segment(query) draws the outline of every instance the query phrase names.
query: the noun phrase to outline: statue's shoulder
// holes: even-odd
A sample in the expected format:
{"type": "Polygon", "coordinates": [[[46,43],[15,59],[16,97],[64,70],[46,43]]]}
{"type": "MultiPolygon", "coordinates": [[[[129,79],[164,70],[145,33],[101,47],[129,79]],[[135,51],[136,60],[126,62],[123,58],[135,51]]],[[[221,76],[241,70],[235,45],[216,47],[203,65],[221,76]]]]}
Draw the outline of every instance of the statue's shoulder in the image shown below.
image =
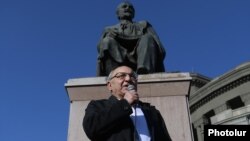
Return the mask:
{"type": "Polygon", "coordinates": [[[147,21],[144,20],[142,21],[137,22],[141,27],[146,28],[152,25],[147,21]]]}
{"type": "Polygon", "coordinates": [[[104,29],[105,31],[116,30],[119,28],[119,24],[115,24],[117,25],[106,26],[104,29]]]}
{"type": "Polygon", "coordinates": [[[119,24],[115,24],[117,25],[106,26],[105,29],[114,29],[119,27],[119,24]]]}

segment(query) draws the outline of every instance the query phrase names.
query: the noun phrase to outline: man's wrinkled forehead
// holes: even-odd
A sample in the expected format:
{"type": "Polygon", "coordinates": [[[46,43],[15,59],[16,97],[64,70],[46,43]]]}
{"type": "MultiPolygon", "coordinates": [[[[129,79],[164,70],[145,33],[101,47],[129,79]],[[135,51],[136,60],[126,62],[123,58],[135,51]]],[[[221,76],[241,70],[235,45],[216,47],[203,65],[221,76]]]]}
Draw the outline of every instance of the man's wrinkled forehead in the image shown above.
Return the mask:
{"type": "Polygon", "coordinates": [[[121,72],[132,73],[133,71],[130,67],[124,66],[122,66],[117,68],[113,71],[113,75],[114,75],[119,72],[121,72]]]}

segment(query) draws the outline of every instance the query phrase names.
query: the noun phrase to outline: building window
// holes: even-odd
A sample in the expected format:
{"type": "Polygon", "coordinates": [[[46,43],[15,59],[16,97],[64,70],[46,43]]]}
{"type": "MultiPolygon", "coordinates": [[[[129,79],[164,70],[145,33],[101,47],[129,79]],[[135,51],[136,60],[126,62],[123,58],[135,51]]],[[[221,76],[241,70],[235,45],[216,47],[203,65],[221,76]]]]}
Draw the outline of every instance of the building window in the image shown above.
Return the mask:
{"type": "Polygon", "coordinates": [[[211,110],[209,111],[205,114],[203,115],[204,125],[210,125],[211,123],[211,119],[210,118],[215,115],[215,114],[214,110],[211,110]]]}
{"type": "Polygon", "coordinates": [[[238,96],[232,99],[227,101],[226,103],[228,107],[229,108],[233,110],[241,107],[245,106],[245,105],[242,100],[240,96],[238,96]]]}

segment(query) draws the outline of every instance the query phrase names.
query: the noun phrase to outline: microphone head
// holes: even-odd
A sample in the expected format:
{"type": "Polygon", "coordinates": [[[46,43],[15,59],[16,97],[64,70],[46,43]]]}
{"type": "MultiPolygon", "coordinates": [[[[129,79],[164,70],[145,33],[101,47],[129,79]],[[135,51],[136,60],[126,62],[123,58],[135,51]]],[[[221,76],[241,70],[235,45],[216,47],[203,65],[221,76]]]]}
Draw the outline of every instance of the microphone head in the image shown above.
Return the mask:
{"type": "Polygon", "coordinates": [[[133,90],[135,91],[136,89],[134,85],[130,84],[129,84],[127,88],[129,92],[130,91],[134,91],[133,90]]]}

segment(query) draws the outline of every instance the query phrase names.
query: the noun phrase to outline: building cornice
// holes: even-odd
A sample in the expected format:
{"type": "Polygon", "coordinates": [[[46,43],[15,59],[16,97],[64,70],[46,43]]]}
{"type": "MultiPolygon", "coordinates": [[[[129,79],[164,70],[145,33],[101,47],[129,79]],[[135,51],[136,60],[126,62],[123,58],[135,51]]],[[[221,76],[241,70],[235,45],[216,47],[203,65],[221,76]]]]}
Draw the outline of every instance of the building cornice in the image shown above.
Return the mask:
{"type": "Polygon", "coordinates": [[[225,74],[220,77],[216,78],[198,90],[190,97],[190,111],[191,113],[195,112],[198,108],[210,101],[216,97],[224,93],[241,85],[249,81],[250,81],[250,62],[248,62],[237,67],[233,70],[225,74]]]}

